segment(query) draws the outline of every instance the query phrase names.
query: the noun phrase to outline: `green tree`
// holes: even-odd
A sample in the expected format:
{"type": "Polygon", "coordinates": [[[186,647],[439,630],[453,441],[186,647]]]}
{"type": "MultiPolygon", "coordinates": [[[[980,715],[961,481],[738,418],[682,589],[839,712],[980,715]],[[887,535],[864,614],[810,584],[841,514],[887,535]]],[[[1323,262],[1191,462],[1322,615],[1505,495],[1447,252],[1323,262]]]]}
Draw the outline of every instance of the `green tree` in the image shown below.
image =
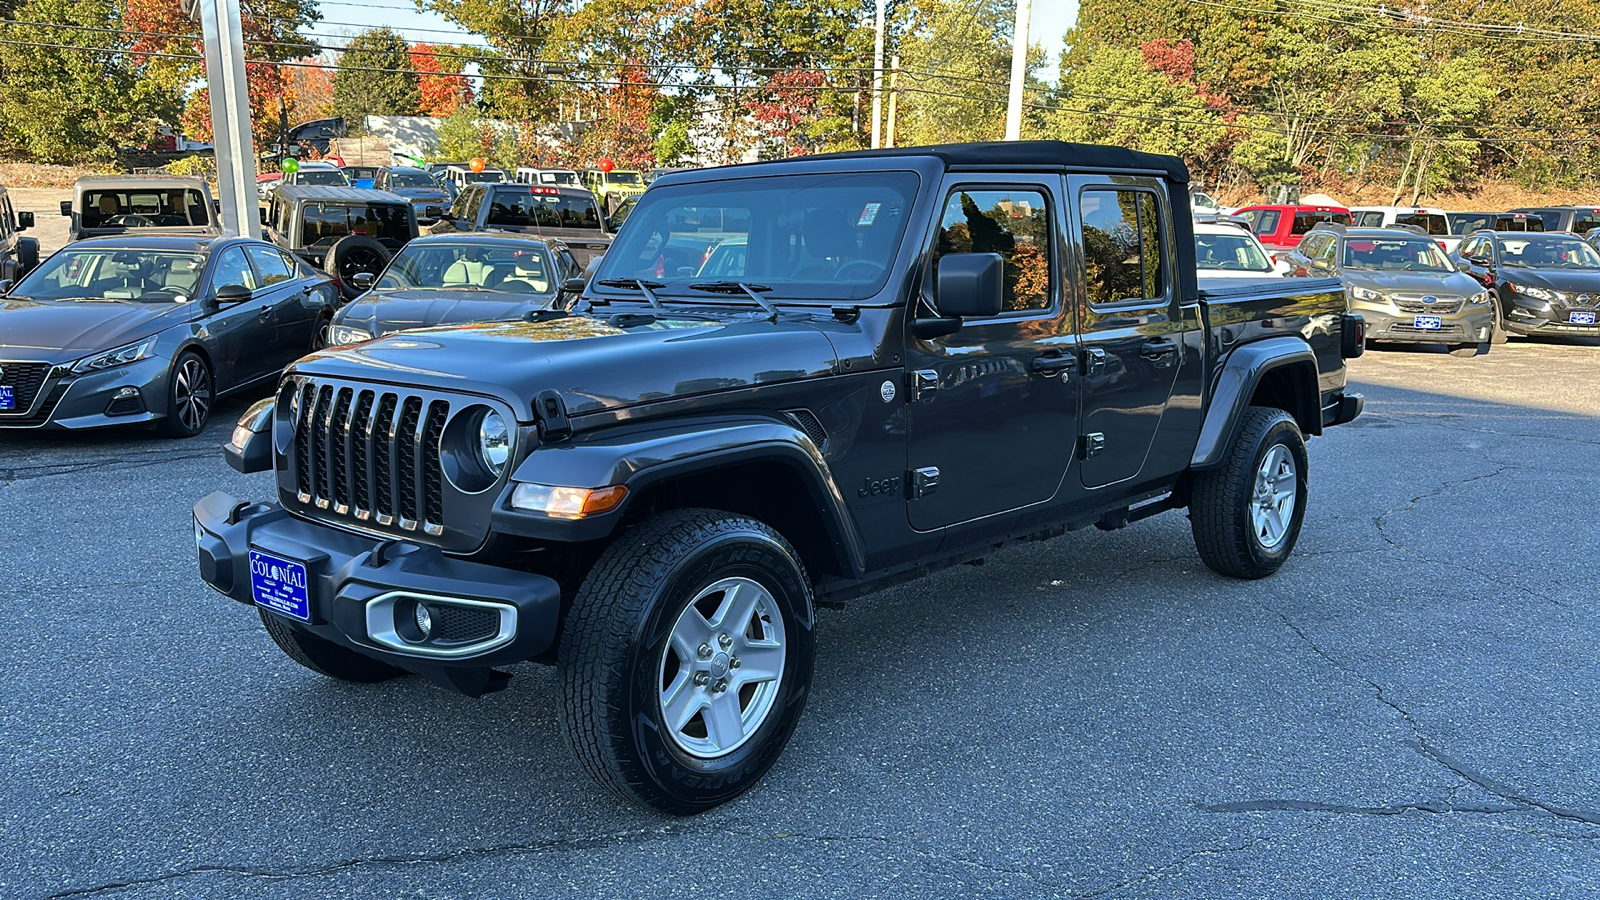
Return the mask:
{"type": "Polygon", "coordinates": [[[1106,49],[1085,65],[1062,74],[1058,108],[1047,117],[1046,133],[1063,140],[1124,146],[1137,150],[1181,156],[1193,164],[1212,155],[1228,138],[1228,125],[1222,113],[1207,107],[1204,95],[1191,84],[1174,79],[1165,73],[1152,70],[1138,50],[1106,49]]]}
{"type": "Polygon", "coordinates": [[[358,127],[365,115],[417,115],[421,102],[420,77],[412,65],[409,45],[401,35],[387,27],[367,30],[351,39],[340,55],[333,79],[333,106],[352,128],[358,127]]]}
{"type": "Polygon", "coordinates": [[[520,164],[515,131],[502,124],[483,116],[480,111],[469,105],[458,108],[439,128],[439,145],[437,153],[432,156],[431,161],[465,161],[481,157],[488,165],[512,171],[520,164]]]}

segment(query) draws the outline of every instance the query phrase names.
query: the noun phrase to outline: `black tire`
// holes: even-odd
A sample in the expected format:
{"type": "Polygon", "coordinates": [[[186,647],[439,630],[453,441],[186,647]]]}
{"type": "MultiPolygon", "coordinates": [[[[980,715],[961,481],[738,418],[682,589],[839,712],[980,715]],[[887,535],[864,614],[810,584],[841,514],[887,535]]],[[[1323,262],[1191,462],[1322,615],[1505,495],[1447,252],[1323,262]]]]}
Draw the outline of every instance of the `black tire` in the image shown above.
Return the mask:
{"type": "Polygon", "coordinates": [[[214,377],[205,359],[193,351],[184,351],[175,361],[168,377],[167,394],[167,414],[159,426],[162,434],[176,438],[192,438],[205,430],[215,401],[214,377]]]}
{"type": "Polygon", "coordinates": [[[1463,358],[1469,358],[1477,356],[1481,354],[1485,355],[1490,352],[1490,343],[1479,343],[1477,344],[1465,344],[1451,345],[1449,348],[1450,355],[1463,358]]]}
{"type": "Polygon", "coordinates": [[[369,272],[375,276],[379,275],[393,254],[380,242],[368,236],[351,234],[339,239],[329,249],[324,259],[324,269],[338,284],[345,297],[352,298],[358,293],[349,282],[350,277],[359,272],[369,272]]]}
{"type": "Polygon", "coordinates": [[[332,313],[324,313],[318,316],[311,338],[310,347],[311,353],[327,348],[331,343],[331,332],[333,317],[332,313]]]}
{"type": "Polygon", "coordinates": [[[564,729],[582,766],[599,782],[623,798],[672,814],[694,814],[735,798],[755,784],[777,759],[793,732],[808,697],[814,657],[812,592],[799,556],[781,535],[760,521],[722,511],[687,509],[664,512],[623,533],[601,556],[577,594],[568,613],[558,654],[564,729]],[[660,681],[672,629],[701,591],[730,576],[750,579],[765,589],[782,616],[784,659],[770,710],[741,745],[714,759],[688,753],[667,730],[662,712],[660,681]]]}
{"type": "Polygon", "coordinates": [[[276,645],[291,659],[302,666],[325,677],[353,683],[374,683],[405,675],[405,671],[338,645],[298,629],[294,625],[278,616],[258,608],[258,612],[266,632],[276,645]]]}
{"type": "Polygon", "coordinates": [[[1502,324],[1502,316],[1499,298],[1491,292],[1490,303],[1492,318],[1490,343],[1496,345],[1505,344],[1508,340],[1509,334],[1502,324]]]}
{"type": "Polygon", "coordinates": [[[1307,504],[1307,458],[1304,439],[1293,417],[1280,409],[1253,407],[1247,410],[1226,459],[1218,468],[1194,473],[1189,515],[1193,538],[1202,561],[1216,573],[1236,578],[1255,579],[1271,575],[1280,568],[1292,552],[1301,528],[1307,504]],[[1270,451],[1280,445],[1286,448],[1294,466],[1295,487],[1294,506],[1282,539],[1268,547],[1255,531],[1250,510],[1255,502],[1258,471],[1270,451]]]}

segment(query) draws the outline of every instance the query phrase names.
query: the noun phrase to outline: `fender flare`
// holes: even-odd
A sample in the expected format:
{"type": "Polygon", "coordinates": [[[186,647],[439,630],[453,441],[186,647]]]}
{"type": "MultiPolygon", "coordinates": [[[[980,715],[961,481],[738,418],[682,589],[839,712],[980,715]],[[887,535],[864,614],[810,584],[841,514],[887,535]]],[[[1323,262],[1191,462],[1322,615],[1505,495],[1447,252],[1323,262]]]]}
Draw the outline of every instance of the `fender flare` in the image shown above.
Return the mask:
{"type": "Polygon", "coordinates": [[[671,478],[749,462],[774,462],[786,466],[799,478],[819,510],[836,560],[843,572],[863,573],[866,558],[863,543],[821,450],[799,425],[776,417],[751,415],[698,417],[667,420],[656,424],[624,423],[537,448],[518,464],[492,516],[492,531],[563,541],[600,539],[612,534],[633,502],[650,487],[671,478]],[[555,520],[509,507],[511,489],[519,482],[574,487],[626,486],[629,494],[618,509],[583,520],[555,520]]]}
{"type": "MultiPolygon", "coordinates": [[[[1288,366],[1310,367],[1311,407],[1319,411],[1316,359],[1309,345],[1301,337],[1275,336],[1246,344],[1235,349],[1226,358],[1216,380],[1190,465],[1193,470],[1209,469],[1221,464],[1233,443],[1241,421],[1259,384],[1268,373],[1288,366]]],[[[1317,426],[1307,431],[1313,434],[1320,433],[1320,418],[1317,426]]]]}

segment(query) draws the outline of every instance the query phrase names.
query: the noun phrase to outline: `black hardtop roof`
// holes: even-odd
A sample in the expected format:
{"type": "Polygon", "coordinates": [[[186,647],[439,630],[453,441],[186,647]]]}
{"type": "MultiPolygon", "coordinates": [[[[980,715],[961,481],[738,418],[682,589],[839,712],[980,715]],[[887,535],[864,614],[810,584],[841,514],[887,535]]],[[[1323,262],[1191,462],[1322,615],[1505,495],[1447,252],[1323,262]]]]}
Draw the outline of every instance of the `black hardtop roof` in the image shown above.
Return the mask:
{"type": "Polygon", "coordinates": [[[410,205],[411,201],[391,192],[370,188],[361,188],[337,186],[301,185],[289,184],[276,189],[277,196],[293,200],[354,203],[382,203],[410,205]]]}
{"type": "Polygon", "coordinates": [[[935,157],[948,168],[969,168],[1002,169],[1007,167],[1092,169],[1160,172],[1173,182],[1187,184],[1191,178],[1186,164],[1178,157],[1134,151],[1127,148],[1049,140],[966,143],[853,151],[794,158],[795,161],[922,157],[935,157]]]}

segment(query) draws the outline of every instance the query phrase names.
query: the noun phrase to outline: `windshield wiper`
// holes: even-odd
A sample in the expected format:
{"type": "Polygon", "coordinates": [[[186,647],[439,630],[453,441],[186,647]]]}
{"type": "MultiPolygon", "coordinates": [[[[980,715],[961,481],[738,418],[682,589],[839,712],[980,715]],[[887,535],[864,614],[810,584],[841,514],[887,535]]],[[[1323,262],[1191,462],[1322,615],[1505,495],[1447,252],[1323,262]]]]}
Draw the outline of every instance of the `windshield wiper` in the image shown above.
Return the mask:
{"type": "Polygon", "coordinates": [[[691,283],[689,289],[715,293],[734,294],[742,292],[752,298],[774,321],[778,315],[778,308],[758,293],[774,290],[771,286],[734,281],[716,281],[718,282],[691,283]]]}
{"type": "Polygon", "coordinates": [[[599,280],[595,283],[601,286],[626,289],[630,288],[638,290],[642,293],[654,308],[665,311],[665,307],[651,290],[664,287],[663,283],[629,278],[599,280]]]}

